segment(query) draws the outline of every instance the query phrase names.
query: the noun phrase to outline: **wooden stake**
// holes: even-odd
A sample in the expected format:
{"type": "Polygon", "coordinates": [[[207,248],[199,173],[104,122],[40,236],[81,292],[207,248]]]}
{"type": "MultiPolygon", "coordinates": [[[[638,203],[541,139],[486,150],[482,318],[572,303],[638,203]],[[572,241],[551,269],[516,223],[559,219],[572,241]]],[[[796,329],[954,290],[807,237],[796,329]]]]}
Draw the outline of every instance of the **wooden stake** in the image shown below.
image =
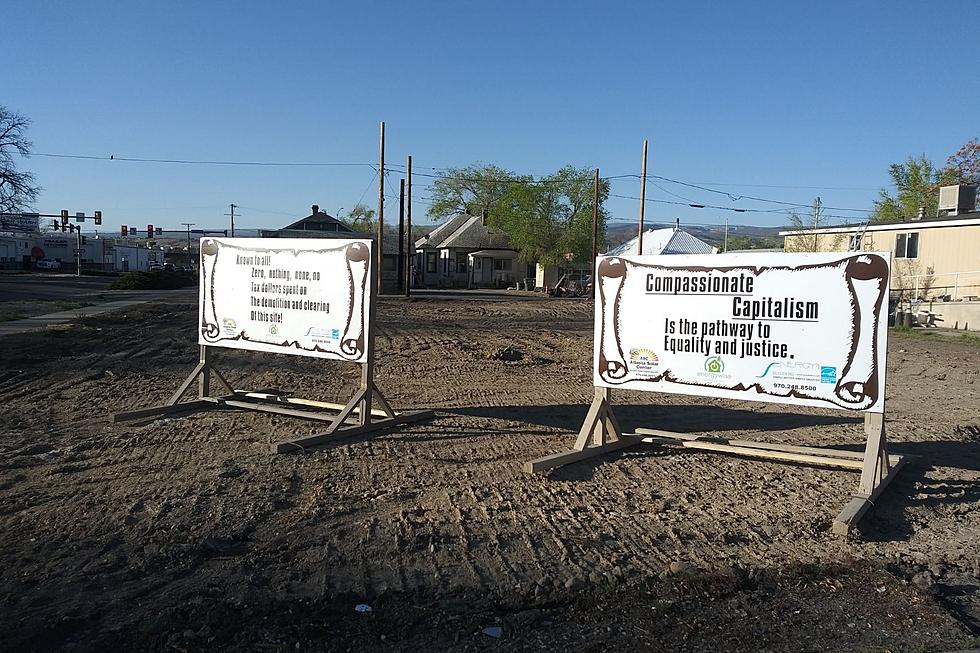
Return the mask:
{"type": "Polygon", "coordinates": [[[591,259],[592,263],[591,274],[590,278],[592,281],[594,290],[597,287],[595,282],[596,268],[596,259],[598,255],[598,223],[599,201],[599,169],[595,169],[594,190],[593,215],[592,250],[592,255],[591,259]]]}
{"type": "Polygon", "coordinates": [[[376,259],[377,261],[377,293],[380,294],[383,286],[383,241],[384,207],[385,143],[385,124],[382,120],[380,124],[380,140],[379,173],[378,216],[377,253],[376,259]]]}
{"type": "Polygon", "coordinates": [[[412,268],[415,257],[414,246],[414,242],[412,234],[412,155],[407,156],[407,174],[406,205],[406,224],[408,255],[406,258],[406,274],[405,297],[411,296],[411,287],[413,282],[412,273],[412,268]]]}
{"type": "Polygon", "coordinates": [[[638,244],[637,255],[642,255],[643,251],[642,247],[643,243],[644,222],[645,208],[645,193],[647,173],[647,162],[648,142],[645,138],[643,145],[642,164],[641,185],[639,215],[638,238],[637,243],[638,244]]]}

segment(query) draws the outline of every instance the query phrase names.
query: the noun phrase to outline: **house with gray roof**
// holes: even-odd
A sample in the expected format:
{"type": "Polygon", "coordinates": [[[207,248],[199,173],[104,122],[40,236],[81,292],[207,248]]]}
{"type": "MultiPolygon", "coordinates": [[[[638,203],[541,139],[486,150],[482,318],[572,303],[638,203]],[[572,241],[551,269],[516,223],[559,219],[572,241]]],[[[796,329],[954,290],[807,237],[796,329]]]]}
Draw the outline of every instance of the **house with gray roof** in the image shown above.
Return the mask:
{"type": "Polygon", "coordinates": [[[415,240],[415,286],[428,288],[503,287],[515,285],[525,278],[533,277],[533,267],[519,260],[517,251],[511,247],[508,234],[487,225],[484,218],[459,213],[437,227],[427,235],[415,240]]]}

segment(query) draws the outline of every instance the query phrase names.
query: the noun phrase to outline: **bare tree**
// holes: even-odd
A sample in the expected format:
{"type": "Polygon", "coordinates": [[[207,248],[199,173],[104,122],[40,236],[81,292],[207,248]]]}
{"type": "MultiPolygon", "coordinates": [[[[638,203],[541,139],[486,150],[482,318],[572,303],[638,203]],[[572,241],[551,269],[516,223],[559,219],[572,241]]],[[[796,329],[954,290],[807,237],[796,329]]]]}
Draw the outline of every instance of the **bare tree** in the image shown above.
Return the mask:
{"type": "Polygon", "coordinates": [[[35,177],[29,172],[18,172],[14,159],[15,154],[27,157],[33,144],[26,136],[26,131],[30,124],[30,119],[8,110],[5,106],[0,105],[0,212],[13,212],[26,210],[37,198],[41,188],[35,184],[35,177]]]}
{"type": "Polygon", "coordinates": [[[790,212],[788,230],[797,233],[793,235],[784,237],[784,251],[798,253],[828,251],[839,251],[844,239],[844,234],[819,234],[818,229],[824,226],[820,221],[819,203],[815,201],[807,215],[801,216],[796,211],[790,212]]]}

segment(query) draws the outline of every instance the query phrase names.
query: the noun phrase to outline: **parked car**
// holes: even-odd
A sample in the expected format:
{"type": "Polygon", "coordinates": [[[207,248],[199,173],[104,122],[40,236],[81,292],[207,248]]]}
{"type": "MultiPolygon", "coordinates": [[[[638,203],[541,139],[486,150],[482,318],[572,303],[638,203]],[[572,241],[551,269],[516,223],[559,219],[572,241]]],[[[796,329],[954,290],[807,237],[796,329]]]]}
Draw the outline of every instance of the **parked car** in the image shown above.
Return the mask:
{"type": "Polygon", "coordinates": [[[36,269],[57,270],[61,268],[61,262],[58,260],[47,258],[43,258],[36,261],[36,269]]]}
{"type": "Polygon", "coordinates": [[[157,261],[150,261],[148,265],[148,270],[152,272],[155,271],[163,271],[164,267],[163,264],[157,261]]]}

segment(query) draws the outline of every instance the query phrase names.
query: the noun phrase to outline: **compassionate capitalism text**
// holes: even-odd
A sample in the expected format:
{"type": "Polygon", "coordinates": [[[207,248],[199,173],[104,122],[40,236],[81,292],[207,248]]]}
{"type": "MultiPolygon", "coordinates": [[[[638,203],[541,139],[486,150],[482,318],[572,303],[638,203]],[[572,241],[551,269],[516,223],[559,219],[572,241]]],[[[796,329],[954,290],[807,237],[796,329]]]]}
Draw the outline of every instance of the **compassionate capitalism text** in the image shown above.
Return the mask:
{"type": "Polygon", "coordinates": [[[694,274],[682,276],[675,276],[648,274],[646,282],[646,292],[654,294],[752,294],[754,280],[752,276],[744,274],[725,276],[715,276],[709,272],[704,274],[694,274]]]}

